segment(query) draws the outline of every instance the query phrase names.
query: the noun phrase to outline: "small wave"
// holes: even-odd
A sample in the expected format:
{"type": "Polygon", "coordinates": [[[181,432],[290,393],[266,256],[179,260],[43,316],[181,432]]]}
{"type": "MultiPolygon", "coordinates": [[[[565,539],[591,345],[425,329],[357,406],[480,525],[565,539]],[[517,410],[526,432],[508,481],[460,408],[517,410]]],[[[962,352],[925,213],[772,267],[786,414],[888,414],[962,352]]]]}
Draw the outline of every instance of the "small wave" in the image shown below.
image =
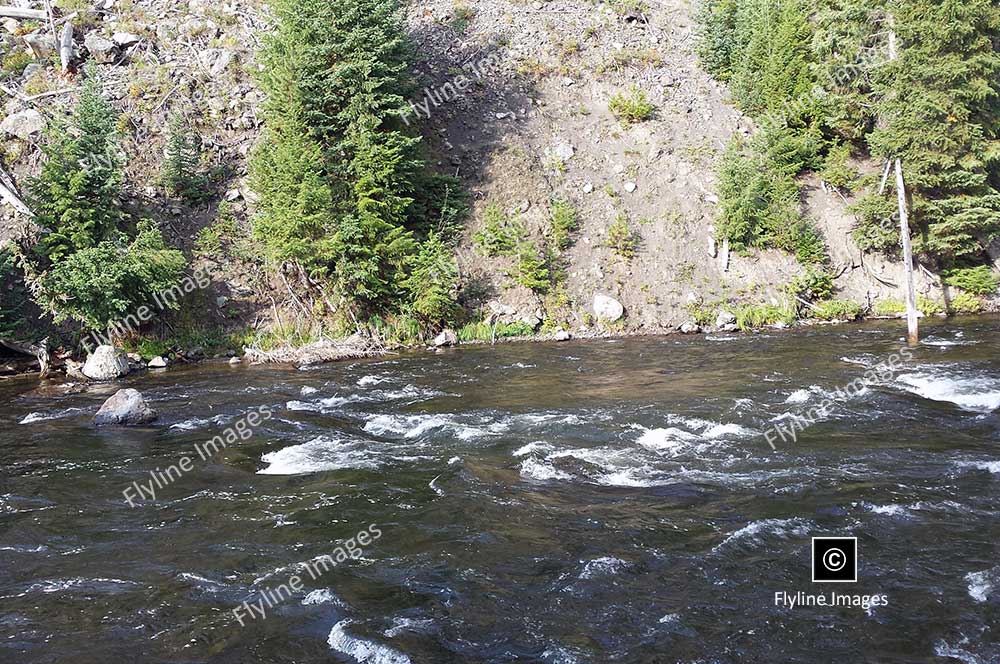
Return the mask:
{"type": "Polygon", "coordinates": [[[31,412],[20,421],[19,424],[26,424],[63,418],[83,411],[83,408],[72,407],[63,410],[48,412],[31,412]]]}
{"type": "Polygon", "coordinates": [[[877,505],[869,503],[861,503],[862,507],[873,513],[882,515],[903,517],[910,516],[910,511],[906,506],[895,504],[881,505],[877,505]]]}
{"type": "Polygon", "coordinates": [[[988,462],[982,461],[977,462],[958,462],[956,465],[960,468],[970,468],[976,470],[986,471],[995,474],[1000,474],[1000,461],[992,461],[988,462]]]}
{"type": "Polygon", "coordinates": [[[302,401],[294,400],[286,402],[286,409],[294,411],[320,412],[323,413],[339,408],[341,406],[351,403],[366,400],[362,395],[351,395],[346,397],[338,396],[333,396],[321,399],[317,401],[302,401]]]}
{"type": "Polygon", "coordinates": [[[301,605],[339,604],[342,602],[328,589],[323,589],[311,590],[301,601],[301,605]]]}
{"type": "Polygon", "coordinates": [[[382,375],[365,375],[357,381],[357,385],[361,387],[366,387],[391,381],[391,377],[382,375]]]}
{"type": "Polygon", "coordinates": [[[809,534],[809,521],[797,517],[789,519],[766,519],[752,522],[727,536],[720,544],[713,548],[713,553],[731,545],[747,543],[754,545],[762,543],[768,537],[775,537],[783,539],[794,537],[803,537],[809,534]]]}
{"type": "Polygon", "coordinates": [[[187,431],[200,429],[210,425],[220,425],[224,424],[229,420],[229,416],[221,414],[210,418],[194,418],[171,425],[170,429],[175,429],[183,431],[187,431]]]}
{"type": "Polygon", "coordinates": [[[612,576],[621,572],[630,566],[626,561],[613,557],[607,556],[587,561],[579,575],[579,579],[591,579],[612,576]]]}
{"type": "Polygon", "coordinates": [[[1000,381],[993,379],[943,373],[920,372],[900,375],[896,380],[904,389],[916,395],[933,401],[953,403],[963,409],[976,412],[988,413],[1000,408],[1000,381]]]}
{"type": "Polygon", "coordinates": [[[553,446],[543,441],[536,441],[527,444],[519,448],[512,453],[512,456],[516,457],[520,457],[539,452],[549,452],[553,450],[553,446]]]}
{"type": "Polygon", "coordinates": [[[468,440],[485,435],[486,431],[479,428],[463,424],[458,421],[454,417],[445,415],[392,415],[384,414],[371,417],[364,427],[364,431],[378,435],[400,435],[408,439],[417,438],[436,430],[446,430],[460,440],[468,440]]]}
{"type": "MultiPolygon", "coordinates": [[[[942,639],[935,644],[935,654],[940,657],[944,657],[958,660],[966,664],[990,664],[990,661],[959,647],[950,645],[942,639]]],[[[965,638],[960,645],[966,645],[968,641],[965,638]]]]}
{"type": "Polygon", "coordinates": [[[393,619],[393,625],[382,632],[388,638],[394,638],[404,633],[410,632],[421,633],[427,633],[431,631],[435,622],[431,619],[414,619],[403,617],[397,617],[393,619]]]}
{"type": "Polygon", "coordinates": [[[533,458],[529,458],[522,462],[520,469],[521,476],[525,478],[542,481],[559,480],[570,480],[574,477],[568,473],[554,468],[549,462],[540,460],[533,458]]]}
{"type": "Polygon", "coordinates": [[[789,404],[799,404],[804,403],[810,399],[811,395],[811,389],[799,389],[790,394],[786,399],[784,403],[789,404]]]}
{"type": "Polygon", "coordinates": [[[405,654],[386,646],[373,641],[353,636],[346,631],[346,627],[353,622],[345,619],[335,624],[330,633],[327,641],[332,650],[345,654],[356,659],[359,664],[410,664],[411,660],[405,654]]]}
{"type": "Polygon", "coordinates": [[[262,455],[262,462],[269,464],[266,468],[259,470],[257,474],[268,475],[290,475],[348,469],[377,469],[380,464],[374,453],[361,441],[320,437],[306,443],[286,448],[262,455]]]}
{"type": "Polygon", "coordinates": [[[968,573],[965,577],[968,587],[969,596],[977,602],[986,602],[994,593],[1000,580],[1000,566],[985,571],[968,573]]]}
{"type": "Polygon", "coordinates": [[[318,392],[318,388],[310,386],[303,386],[300,390],[300,396],[309,396],[318,392]]]}

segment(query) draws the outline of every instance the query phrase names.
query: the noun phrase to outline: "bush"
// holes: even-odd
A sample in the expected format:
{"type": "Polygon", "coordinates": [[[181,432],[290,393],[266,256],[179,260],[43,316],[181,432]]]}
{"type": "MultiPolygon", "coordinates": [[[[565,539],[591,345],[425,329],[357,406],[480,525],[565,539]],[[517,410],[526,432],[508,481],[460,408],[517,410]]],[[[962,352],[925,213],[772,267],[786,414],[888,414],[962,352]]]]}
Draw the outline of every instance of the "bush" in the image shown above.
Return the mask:
{"type": "Polygon", "coordinates": [[[851,153],[850,146],[846,144],[839,144],[830,149],[824,160],[820,176],[823,180],[834,187],[852,189],[858,178],[858,173],[849,164],[851,153]]]}
{"type": "Polygon", "coordinates": [[[34,58],[30,53],[23,51],[14,51],[5,56],[0,64],[0,74],[5,74],[15,76],[20,76],[28,65],[34,62],[34,58]]]}
{"type": "Polygon", "coordinates": [[[618,120],[624,124],[631,124],[645,121],[652,116],[654,109],[653,105],[649,102],[646,93],[636,86],[627,93],[618,93],[612,96],[609,103],[609,109],[618,120]]]}
{"type": "Polygon", "coordinates": [[[806,269],[805,273],[797,277],[786,286],[786,292],[793,297],[797,297],[810,302],[831,299],[834,290],[833,277],[829,273],[815,267],[811,266],[806,269]]]}
{"type": "MultiPolygon", "coordinates": [[[[100,242],[97,246],[80,250],[63,259],[42,277],[42,284],[56,322],[68,319],[77,320],[90,330],[107,329],[111,323],[135,313],[141,305],[153,305],[154,295],[172,288],[180,279],[186,263],[180,251],[166,247],[160,231],[150,222],[141,222],[136,238],[126,245],[124,237],[100,242]]],[[[171,304],[170,298],[163,298],[167,305],[171,304]]]]}
{"type": "Polygon", "coordinates": [[[506,215],[498,204],[492,203],[485,208],[481,230],[474,235],[474,241],[484,255],[488,257],[494,257],[502,255],[511,255],[518,243],[524,239],[526,232],[521,222],[506,215]]]}
{"type": "Polygon", "coordinates": [[[496,323],[495,328],[485,321],[476,321],[467,324],[458,329],[456,333],[460,342],[485,341],[492,341],[494,334],[497,339],[504,338],[530,336],[534,335],[534,329],[528,324],[520,321],[511,323],[496,323]]]}
{"type": "Polygon", "coordinates": [[[975,295],[989,296],[996,293],[1000,280],[994,271],[987,264],[974,267],[950,269],[942,273],[945,283],[950,286],[956,287],[975,295]]]}
{"type": "Polygon", "coordinates": [[[515,283],[539,293],[546,293],[551,285],[550,278],[550,272],[535,243],[528,240],[521,240],[515,249],[515,266],[513,272],[508,272],[508,276],[512,277],[515,283]]]}
{"type": "Polygon", "coordinates": [[[850,211],[856,215],[859,220],[852,232],[853,239],[863,251],[879,252],[887,254],[893,254],[899,251],[900,241],[899,229],[898,206],[896,200],[892,198],[871,194],[862,198],[850,211]]]}
{"type": "Polygon", "coordinates": [[[160,175],[159,182],[169,194],[193,201],[204,199],[209,194],[207,177],[200,172],[201,154],[201,141],[179,113],[171,118],[165,159],[160,175]]]}
{"type": "Polygon", "coordinates": [[[559,250],[566,250],[571,244],[571,233],[578,228],[578,212],[569,202],[562,200],[554,200],[550,206],[550,223],[552,244],[559,250]]]}
{"type": "Polygon", "coordinates": [[[876,316],[895,316],[904,315],[906,311],[905,303],[897,299],[890,298],[888,299],[880,300],[876,302],[873,308],[873,314],[876,316]]]}
{"type": "Polygon", "coordinates": [[[413,262],[409,276],[403,283],[403,287],[410,293],[410,308],[417,318],[427,324],[434,326],[450,320],[458,306],[456,299],[458,288],[458,267],[449,249],[440,239],[436,233],[431,233],[421,245],[418,253],[413,262]]]}
{"type": "Polygon", "coordinates": [[[787,304],[777,305],[767,304],[749,305],[736,308],[735,314],[737,319],[736,323],[741,331],[748,332],[767,326],[783,323],[787,325],[793,324],[796,319],[795,309],[787,304]]]}
{"type": "Polygon", "coordinates": [[[620,213],[609,228],[605,245],[610,248],[620,257],[626,260],[631,260],[636,254],[638,246],[638,238],[636,232],[632,229],[628,219],[624,213],[620,213]]]}
{"type": "Polygon", "coordinates": [[[197,235],[194,246],[195,255],[202,257],[218,257],[224,254],[225,247],[229,246],[239,234],[239,230],[236,218],[229,203],[224,201],[219,206],[214,222],[200,230],[197,235]]]}
{"type": "Polygon", "coordinates": [[[984,305],[982,298],[967,292],[963,292],[955,295],[950,302],[950,313],[955,314],[976,314],[982,312],[984,305]]]}
{"type": "Polygon", "coordinates": [[[851,321],[856,320],[861,317],[862,313],[861,306],[855,302],[846,300],[825,300],[817,303],[811,313],[818,319],[826,321],[841,320],[851,321]]]}

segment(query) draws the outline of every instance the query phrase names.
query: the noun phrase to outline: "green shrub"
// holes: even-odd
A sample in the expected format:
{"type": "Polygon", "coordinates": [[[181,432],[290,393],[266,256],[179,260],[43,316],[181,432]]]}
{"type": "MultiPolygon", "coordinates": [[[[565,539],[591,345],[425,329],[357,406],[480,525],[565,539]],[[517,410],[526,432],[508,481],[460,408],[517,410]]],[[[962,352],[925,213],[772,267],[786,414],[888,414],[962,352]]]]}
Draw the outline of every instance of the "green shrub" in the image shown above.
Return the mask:
{"type": "Polygon", "coordinates": [[[834,293],[833,279],[832,275],[825,271],[809,265],[804,274],[797,277],[786,286],[786,292],[792,296],[810,302],[830,299],[834,293]]]}
{"type": "Polygon", "coordinates": [[[535,243],[529,240],[521,240],[515,248],[515,262],[514,269],[508,273],[515,283],[539,293],[547,292],[551,284],[549,270],[535,243]]]}
{"type": "Polygon", "coordinates": [[[984,308],[984,303],[981,297],[968,292],[957,293],[950,301],[950,313],[957,314],[976,314],[982,312],[984,308]]]}
{"type": "Polygon", "coordinates": [[[214,222],[199,231],[195,240],[194,249],[195,255],[202,257],[222,256],[226,247],[232,244],[239,233],[237,221],[231,206],[228,202],[223,201],[219,206],[214,222]]]}
{"type": "Polygon", "coordinates": [[[849,164],[851,150],[849,144],[838,144],[830,149],[824,160],[820,176],[827,183],[838,188],[852,189],[858,178],[858,173],[849,164]]]}
{"type": "Polygon", "coordinates": [[[475,321],[464,325],[455,332],[460,342],[485,341],[492,341],[494,334],[496,339],[505,338],[529,336],[534,335],[534,329],[526,323],[519,321],[511,323],[497,323],[495,327],[484,321],[475,321]]]}
{"type": "Polygon", "coordinates": [[[609,103],[609,109],[618,120],[624,124],[631,124],[645,121],[653,115],[654,107],[649,101],[645,92],[635,86],[627,93],[618,93],[612,96],[609,103]]]}
{"type": "Polygon", "coordinates": [[[626,260],[630,260],[636,255],[639,241],[637,233],[633,230],[625,213],[619,213],[616,219],[609,228],[606,240],[604,244],[613,250],[615,254],[626,260]]]}
{"type": "Polygon", "coordinates": [[[484,255],[488,257],[494,257],[502,255],[511,255],[518,244],[526,235],[526,230],[521,222],[506,215],[498,204],[490,203],[484,211],[482,227],[474,236],[474,241],[484,255]]]}
{"type": "Polygon", "coordinates": [[[564,200],[554,200],[550,206],[550,225],[552,242],[557,249],[565,251],[571,244],[571,234],[578,228],[578,214],[576,209],[568,202],[564,200]]]}
{"type": "Polygon", "coordinates": [[[775,305],[768,303],[753,305],[747,305],[736,308],[735,313],[737,320],[736,324],[741,331],[747,332],[780,323],[787,325],[793,324],[796,319],[795,308],[787,304],[775,305]]]}
{"type": "Polygon", "coordinates": [[[898,316],[906,313],[906,307],[903,301],[892,298],[877,301],[872,309],[875,316],[898,316]]]}
{"type": "MultiPolygon", "coordinates": [[[[130,244],[121,239],[101,241],[97,246],[76,251],[56,264],[42,279],[43,288],[56,322],[68,319],[77,320],[90,330],[107,329],[111,323],[134,313],[142,305],[154,306],[154,296],[176,285],[186,264],[182,252],[167,247],[159,230],[149,221],[140,224],[137,236],[130,244]]],[[[168,304],[172,303],[169,298],[162,298],[168,304]]]]}
{"type": "Polygon", "coordinates": [[[5,74],[15,76],[20,76],[28,65],[34,62],[34,58],[30,53],[23,51],[15,51],[6,55],[0,63],[0,74],[5,74]]]}
{"type": "Polygon", "coordinates": [[[827,300],[816,303],[815,308],[811,312],[814,317],[825,321],[842,320],[851,321],[856,320],[861,317],[862,313],[861,307],[857,302],[846,300],[827,300]]]}
{"type": "Polygon", "coordinates": [[[852,231],[852,236],[862,251],[880,252],[887,254],[893,254],[898,252],[900,243],[898,209],[896,199],[870,193],[849,209],[859,220],[852,231]]]}
{"type": "Polygon", "coordinates": [[[427,324],[434,326],[449,321],[457,310],[458,268],[449,248],[442,242],[436,233],[431,233],[421,245],[418,253],[413,262],[410,273],[402,285],[409,293],[410,308],[417,318],[427,324]]]}
{"type": "Polygon", "coordinates": [[[944,312],[945,308],[943,302],[931,299],[922,295],[918,295],[917,302],[917,309],[926,316],[932,316],[944,312]]]}
{"type": "Polygon", "coordinates": [[[975,295],[981,295],[988,296],[996,293],[1000,280],[995,272],[988,265],[981,265],[976,267],[951,269],[943,272],[944,282],[950,286],[956,287],[975,295]]]}
{"type": "Polygon", "coordinates": [[[169,194],[193,201],[201,200],[208,196],[208,179],[201,171],[201,140],[180,114],[175,114],[171,119],[169,125],[169,133],[165,159],[160,173],[159,182],[169,194]]]}

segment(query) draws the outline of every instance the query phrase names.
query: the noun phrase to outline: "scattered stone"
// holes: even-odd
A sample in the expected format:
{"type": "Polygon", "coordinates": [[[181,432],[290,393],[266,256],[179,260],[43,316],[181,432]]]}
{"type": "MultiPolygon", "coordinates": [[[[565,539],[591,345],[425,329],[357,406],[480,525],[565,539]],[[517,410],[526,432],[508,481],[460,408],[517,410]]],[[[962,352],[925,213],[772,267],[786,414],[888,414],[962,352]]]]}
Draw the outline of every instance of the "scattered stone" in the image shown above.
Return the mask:
{"type": "Polygon", "coordinates": [[[118,56],[119,52],[117,44],[101,36],[95,32],[89,32],[84,39],[84,45],[94,60],[99,63],[113,63],[118,56]]]}
{"type": "Polygon", "coordinates": [[[456,332],[450,329],[444,329],[440,334],[435,337],[433,344],[436,347],[440,347],[453,346],[458,344],[458,338],[456,332]]]}
{"type": "Polygon", "coordinates": [[[594,188],[593,184],[590,182],[586,182],[583,186],[582,190],[584,194],[589,194],[593,192],[594,188]]]}
{"type": "Polygon", "coordinates": [[[140,36],[129,32],[120,31],[113,34],[112,40],[122,48],[126,48],[140,42],[141,38],[140,36]]]}
{"type": "Polygon", "coordinates": [[[37,30],[23,36],[23,40],[30,50],[33,56],[37,59],[45,59],[57,51],[57,44],[48,29],[43,30],[37,30]]]}
{"type": "Polygon", "coordinates": [[[228,361],[229,364],[235,366],[233,365],[238,365],[242,363],[242,362],[241,358],[237,356],[232,356],[228,361]]]}
{"type": "Polygon", "coordinates": [[[569,143],[560,143],[551,150],[552,155],[564,161],[571,159],[575,153],[575,149],[573,145],[569,143]]]}
{"type": "Polygon", "coordinates": [[[562,83],[564,87],[568,87],[572,86],[575,82],[572,78],[566,77],[562,78],[562,83]]]}
{"type": "Polygon", "coordinates": [[[23,140],[29,140],[34,136],[41,133],[46,124],[44,117],[37,110],[31,109],[27,109],[22,111],[12,114],[0,122],[0,132],[5,132],[23,140]]]}
{"type": "Polygon", "coordinates": [[[701,328],[694,321],[689,321],[682,324],[679,329],[682,334],[697,334],[701,332],[701,328]]]}
{"type": "Polygon", "coordinates": [[[622,318],[624,314],[624,308],[622,304],[614,298],[599,293],[594,295],[593,306],[593,312],[597,318],[607,322],[615,322],[622,318]]]}
{"type": "Polygon", "coordinates": [[[719,313],[715,322],[715,326],[719,328],[723,328],[736,323],[737,319],[735,315],[728,311],[723,310],[719,313]]]}
{"type": "Polygon", "coordinates": [[[224,295],[221,295],[216,298],[216,304],[218,308],[222,308],[226,306],[229,301],[228,297],[224,295]]]}
{"type": "Polygon", "coordinates": [[[82,370],[83,375],[94,381],[112,381],[128,374],[130,370],[128,358],[121,350],[109,345],[101,345],[88,357],[82,370]]]}
{"type": "Polygon", "coordinates": [[[242,196],[242,195],[239,189],[231,189],[226,192],[225,196],[225,200],[229,202],[233,202],[239,200],[242,196]]]}
{"type": "Polygon", "coordinates": [[[567,341],[572,339],[572,335],[569,331],[560,329],[554,335],[553,339],[558,342],[567,341]]]}
{"type": "Polygon", "coordinates": [[[94,418],[94,424],[98,426],[118,425],[123,426],[136,426],[146,424],[155,420],[158,416],[156,412],[148,406],[140,392],[134,389],[127,388],[120,390],[106,400],[94,418]]]}
{"type": "Polygon", "coordinates": [[[148,368],[155,369],[161,369],[167,367],[167,361],[161,356],[157,356],[152,358],[147,365],[148,368]]]}
{"type": "Polygon", "coordinates": [[[628,193],[632,193],[636,191],[637,187],[636,183],[632,182],[627,182],[624,184],[624,188],[628,193]]]}

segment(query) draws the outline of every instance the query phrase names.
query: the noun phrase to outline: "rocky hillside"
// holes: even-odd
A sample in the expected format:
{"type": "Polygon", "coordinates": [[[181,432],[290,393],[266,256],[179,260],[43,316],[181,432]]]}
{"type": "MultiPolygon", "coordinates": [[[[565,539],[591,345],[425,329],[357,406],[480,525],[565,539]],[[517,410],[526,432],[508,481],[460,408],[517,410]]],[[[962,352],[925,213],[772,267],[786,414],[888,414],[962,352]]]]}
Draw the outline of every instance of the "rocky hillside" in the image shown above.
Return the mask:
{"type": "MultiPolygon", "coordinates": [[[[660,332],[679,328],[699,309],[712,320],[717,310],[772,301],[801,270],[794,258],[776,251],[741,256],[716,243],[713,222],[717,215],[716,170],[721,153],[734,134],[754,131],[751,122],[730,104],[726,90],[699,67],[694,51],[696,28],[688,1],[532,2],[431,0],[407,5],[405,14],[415,48],[417,81],[408,120],[425,138],[429,154],[441,170],[459,176],[470,195],[472,210],[458,253],[467,317],[527,321],[531,327],[593,329],[595,295],[607,295],[624,305],[625,316],[609,329],[618,332],[660,332]],[[564,273],[559,288],[544,295],[513,283],[511,257],[486,257],[476,240],[489,207],[522,224],[536,241],[551,231],[552,202],[558,200],[575,209],[577,223],[560,258],[564,273]],[[643,121],[627,122],[611,108],[641,91],[653,109],[643,121]]],[[[220,201],[230,202],[239,223],[232,232],[245,234],[255,199],[246,184],[246,157],[259,135],[261,95],[253,82],[254,52],[269,22],[261,4],[239,0],[229,3],[104,0],[94,5],[78,0],[59,0],[53,21],[4,18],[0,32],[1,158],[4,169],[20,183],[37,169],[44,128],[57,122],[71,106],[82,62],[98,64],[109,96],[123,114],[130,212],[154,219],[173,243],[190,251],[198,232],[215,218],[220,201]],[[171,115],[183,112],[201,137],[204,165],[212,180],[213,198],[195,206],[171,199],[156,184],[171,115]],[[61,36],[66,22],[72,23],[73,57],[69,72],[61,73],[55,35],[61,36]]],[[[899,265],[860,253],[848,235],[853,222],[843,195],[817,181],[809,185],[805,204],[826,235],[837,274],[838,295],[864,305],[901,296],[899,265]]],[[[213,293],[199,302],[198,319],[232,327],[264,327],[299,306],[283,279],[265,276],[252,262],[231,256],[212,259],[213,293]]],[[[0,242],[32,230],[24,217],[7,204],[0,207],[0,242]]],[[[921,272],[920,290],[935,298],[936,278],[921,272]]],[[[39,10],[42,4],[19,0],[18,7],[39,10]]]]}

